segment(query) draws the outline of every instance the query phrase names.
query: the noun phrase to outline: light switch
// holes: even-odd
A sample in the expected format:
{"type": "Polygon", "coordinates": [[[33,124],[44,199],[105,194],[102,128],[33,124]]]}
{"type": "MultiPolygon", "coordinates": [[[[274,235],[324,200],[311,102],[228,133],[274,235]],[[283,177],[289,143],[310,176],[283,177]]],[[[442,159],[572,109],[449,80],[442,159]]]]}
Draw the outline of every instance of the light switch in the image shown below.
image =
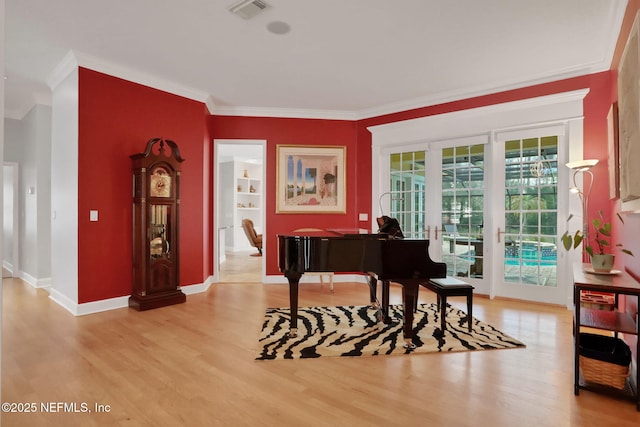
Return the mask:
{"type": "Polygon", "coordinates": [[[98,222],[98,210],[90,210],[90,221],[98,222]]]}
{"type": "Polygon", "coordinates": [[[368,214],[366,213],[360,213],[359,216],[359,220],[362,221],[368,221],[368,214]]]}

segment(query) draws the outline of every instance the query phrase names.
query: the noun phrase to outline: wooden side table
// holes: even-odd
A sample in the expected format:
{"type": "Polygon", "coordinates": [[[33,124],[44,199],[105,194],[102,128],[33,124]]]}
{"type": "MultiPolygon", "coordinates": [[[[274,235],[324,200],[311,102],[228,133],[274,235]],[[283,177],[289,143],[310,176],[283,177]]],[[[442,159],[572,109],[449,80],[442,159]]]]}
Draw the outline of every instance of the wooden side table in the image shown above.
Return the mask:
{"type": "Polygon", "coordinates": [[[611,293],[615,295],[615,304],[617,309],[619,295],[633,295],[640,298],[640,284],[635,279],[625,272],[619,272],[610,275],[589,273],[585,271],[591,264],[575,264],[573,269],[574,291],[574,394],[578,396],[580,389],[602,392],[632,399],[636,404],[636,408],[640,412],[640,394],[637,389],[640,382],[640,369],[638,369],[638,359],[640,355],[640,339],[636,339],[635,365],[636,363],[635,376],[629,378],[631,385],[629,393],[595,384],[581,382],[579,359],[580,355],[580,326],[615,332],[614,333],[617,338],[618,333],[638,335],[638,323],[636,317],[624,312],[593,309],[581,307],[581,292],[588,291],[611,293]]]}

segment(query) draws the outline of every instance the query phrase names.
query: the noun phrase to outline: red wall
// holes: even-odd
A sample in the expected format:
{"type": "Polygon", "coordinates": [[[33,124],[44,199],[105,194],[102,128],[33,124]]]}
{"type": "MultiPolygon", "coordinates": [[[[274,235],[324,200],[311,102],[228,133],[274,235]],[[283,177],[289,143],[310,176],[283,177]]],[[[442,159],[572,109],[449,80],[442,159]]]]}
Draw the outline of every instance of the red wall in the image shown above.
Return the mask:
{"type": "MultiPolygon", "coordinates": [[[[596,158],[601,160],[593,172],[602,177],[607,177],[607,114],[613,98],[612,89],[612,73],[608,71],[600,73],[538,85],[451,102],[363,120],[358,123],[358,145],[363,154],[368,150],[368,160],[369,169],[367,176],[371,176],[370,163],[371,134],[366,128],[370,126],[469,109],[582,89],[590,89],[584,101],[584,158],[596,158]]],[[[605,212],[609,211],[608,197],[602,197],[606,192],[608,196],[608,179],[600,179],[594,187],[589,211],[591,216],[601,209],[605,212]]],[[[368,172],[362,170],[362,176],[368,172]]],[[[370,201],[366,206],[372,206],[370,201]]]]}
{"type": "MultiPolygon", "coordinates": [[[[265,246],[273,248],[276,234],[302,227],[359,227],[358,214],[362,212],[371,214],[371,136],[365,127],[380,124],[585,88],[591,89],[585,100],[585,156],[602,159],[597,174],[606,176],[606,117],[612,96],[612,74],[607,72],[422,108],[359,121],[213,116],[206,116],[204,104],[82,68],[80,72],[79,180],[79,303],[129,295],[131,287],[131,200],[130,196],[131,178],[129,155],[142,151],[149,138],[158,136],[175,140],[179,145],[184,159],[181,235],[181,285],[201,283],[212,274],[213,245],[212,230],[213,216],[213,165],[211,140],[216,139],[263,139],[267,141],[266,189],[275,189],[276,144],[322,145],[347,146],[347,212],[343,214],[276,214],[274,195],[266,198],[265,246]],[[88,222],[89,209],[99,209],[99,222],[88,222]]],[[[600,196],[608,191],[606,180],[600,180],[592,196],[592,212],[611,209],[607,199],[600,196]]],[[[279,275],[275,250],[267,250],[267,275],[279,275]]]]}
{"type": "Polygon", "coordinates": [[[367,212],[357,209],[356,197],[361,194],[371,193],[370,174],[362,177],[360,161],[356,147],[356,123],[352,121],[308,119],[268,118],[220,116],[210,116],[209,123],[213,139],[257,139],[266,140],[266,199],[265,208],[266,222],[263,233],[264,245],[267,249],[266,274],[271,275],[279,274],[277,262],[276,235],[280,233],[289,232],[297,228],[310,227],[358,227],[358,212],[367,212]],[[346,147],[346,160],[347,210],[345,214],[276,214],[275,190],[276,186],[276,148],[277,144],[313,145],[334,145],[346,147]]]}
{"type": "Polygon", "coordinates": [[[211,241],[203,232],[210,234],[210,229],[203,228],[210,222],[209,199],[210,167],[204,104],[80,67],[79,77],[78,242],[79,247],[78,272],[78,302],[82,303],[129,295],[131,291],[132,201],[132,180],[130,155],[143,151],[149,138],[158,137],[173,140],[178,144],[183,158],[180,239],[181,250],[180,281],[182,285],[202,283],[210,273],[211,241]],[[99,210],[99,222],[89,222],[89,210],[99,210]]]}
{"type": "MultiPolygon", "coordinates": [[[[634,275],[640,281],[640,238],[640,215],[625,216],[625,223],[622,225],[616,221],[613,222],[614,230],[614,237],[635,254],[635,257],[623,256],[619,257],[625,269],[634,275]]],[[[640,0],[630,0],[627,6],[627,9],[616,48],[612,68],[617,71],[618,65],[632,26],[635,17],[640,7],[640,0]]],[[[611,209],[616,211],[620,209],[619,200],[611,200],[611,209]]],[[[628,309],[633,312],[638,310],[638,304],[634,299],[628,309]]],[[[616,81],[614,84],[614,90],[617,95],[615,88],[616,81]]]]}
{"type": "MultiPolygon", "coordinates": [[[[626,255],[618,256],[616,262],[620,265],[640,282],[640,238],[640,215],[635,215],[626,215],[624,224],[622,225],[617,221],[613,221],[614,231],[614,241],[623,243],[624,247],[632,251],[635,255],[632,257],[626,255]]],[[[627,41],[634,19],[640,7],[640,0],[630,0],[628,4],[623,24],[621,28],[612,65],[612,69],[617,71],[620,59],[627,41]]],[[[638,298],[628,297],[626,300],[625,308],[628,313],[638,313],[638,298]]],[[[637,336],[632,336],[626,335],[625,339],[635,353],[637,336]]],[[[620,211],[620,200],[610,200],[611,210],[620,211]]],[[[615,88],[616,83],[614,80],[613,85],[613,91],[616,95],[615,101],[617,99],[617,91],[615,88]]]]}
{"type": "MultiPolygon", "coordinates": [[[[358,214],[362,212],[371,215],[371,136],[366,128],[370,126],[586,88],[591,89],[585,100],[585,157],[601,159],[595,171],[598,177],[607,176],[606,147],[606,114],[614,97],[615,73],[606,72],[421,108],[358,121],[251,117],[206,116],[204,104],[82,68],[80,72],[79,181],[79,303],[131,294],[131,246],[131,175],[129,155],[142,151],[148,139],[157,136],[177,141],[184,159],[181,235],[181,285],[201,283],[212,274],[213,244],[212,228],[214,159],[212,152],[212,139],[263,139],[267,141],[266,189],[275,189],[276,144],[314,145],[338,145],[347,147],[347,212],[343,214],[276,214],[274,195],[266,198],[265,244],[271,248],[277,234],[301,227],[359,227],[358,214]],[[99,222],[88,222],[89,209],[99,209],[99,222]]],[[[610,212],[615,206],[607,200],[608,184],[606,179],[599,179],[592,193],[590,216],[600,209],[610,212]]],[[[275,250],[267,250],[267,275],[279,275],[275,250]]]]}
{"type": "MultiPolygon", "coordinates": [[[[358,213],[368,213],[371,219],[371,135],[367,128],[369,126],[462,110],[586,88],[590,90],[584,101],[585,157],[601,159],[595,173],[607,177],[606,118],[612,97],[612,75],[609,71],[596,74],[539,85],[402,112],[354,122],[345,121],[212,116],[209,122],[213,138],[227,139],[267,139],[267,188],[275,188],[275,144],[330,145],[347,145],[347,215],[275,214],[275,199],[267,198],[265,235],[267,247],[274,242],[276,234],[300,227],[312,226],[321,228],[340,227],[357,227],[361,225],[358,220],[358,213]]],[[[602,209],[606,212],[610,209],[608,198],[600,197],[608,191],[607,179],[601,179],[593,189],[590,213],[602,209]]],[[[268,251],[267,263],[267,275],[279,274],[275,250],[268,251]]]]}

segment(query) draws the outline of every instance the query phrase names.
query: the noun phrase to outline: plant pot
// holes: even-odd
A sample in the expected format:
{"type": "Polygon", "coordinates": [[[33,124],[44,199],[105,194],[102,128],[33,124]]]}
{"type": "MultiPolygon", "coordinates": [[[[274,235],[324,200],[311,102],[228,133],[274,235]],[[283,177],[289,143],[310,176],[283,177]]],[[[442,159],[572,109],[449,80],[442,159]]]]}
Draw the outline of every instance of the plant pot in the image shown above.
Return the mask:
{"type": "Polygon", "coordinates": [[[592,269],[596,272],[609,273],[613,269],[615,258],[614,254],[594,254],[591,258],[592,269]]]}

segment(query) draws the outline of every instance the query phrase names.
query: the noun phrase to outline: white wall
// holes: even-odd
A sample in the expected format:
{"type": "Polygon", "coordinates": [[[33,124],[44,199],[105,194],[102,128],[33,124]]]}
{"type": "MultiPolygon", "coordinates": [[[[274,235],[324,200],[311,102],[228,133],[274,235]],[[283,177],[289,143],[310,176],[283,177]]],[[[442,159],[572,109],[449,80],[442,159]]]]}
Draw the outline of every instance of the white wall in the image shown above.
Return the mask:
{"type": "Polygon", "coordinates": [[[6,128],[4,157],[6,161],[17,163],[20,171],[18,192],[19,252],[19,271],[14,271],[14,275],[37,287],[47,287],[51,280],[50,194],[51,130],[51,107],[36,104],[25,116],[22,120],[5,119],[6,128]]]}
{"type": "MultiPolygon", "coordinates": [[[[3,30],[0,30],[0,64],[4,64],[4,51],[5,39],[4,35],[5,21],[5,0],[0,0],[0,28],[3,30]]],[[[0,164],[4,163],[4,120],[0,120],[0,164]]],[[[3,66],[0,70],[0,99],[4,100],[4,69],[3,66]]],[[[2,292],[0,292],[0,355],[2,354],[2,306],[2,292]]],[[[4,244],[3,241],[4,241],[2,229],[0,227],[0,260],[3,259],[2,248],[4,244]]],[[[4,102],[0,102],[0,117],[4,117],[4,102]]],[[[0,222],[3,222],[1,216],[3,215],[0,209],[0,222]]],[[[3,188],[2,182],[0,182],[0,188],[3,188]]],[[[0,176],[0,180],[4,180],[1,174],[0,176]]],[[[0,378],[2,377],[0,367],[0,378]]],[[[2,365],[0,356],[0,366],[2,365]]]]}
{"type": "Polygon", "coordinates": [[[4,148],[3,152],[4,156],[4,161],[11,162],[22,163],[23,153],[22,144],[18,141],[21,141],[23,137],[22,124],[22,120],[4,118],[4,148]]]}
{"type": "MultiPolygon", "coordinates": [[[[21,202],[19,188],[15,187],[20,181],[19,175],[10,186],[5,182],[4,186],[5,192],[10,191],[15,194],[10,199],[8,194],[3,195],[4,212],[12,210],[12,217],[6,217],[3,222],[3,227],[5,235],[3,244],[4,254],[2,259],[3,265],[11,271],[13,277],[20,277],[22,267],[19,258],[19,250],[21,246],[21,242],[15,239],[21,239],[19,231],[13,232],[14,226],[14,220],[19,227],[20,221],[19,217],[23,200],[21,202]]],[[[13,175],[16,168],[19,174],[19,166],[22,162],[22,122],[19,120],[4,118],[4,148],[3,152],[4,160],[3,164],[5,171],[4,175],[6,180],[7,173],[13,175]]]]}
{"type": "Polygon", "coordinates": [[[22,277],[34,286],[41,287],[49,285],[51,276],[50,203],[50,188],[49,184],[51,141],[50,137],[51,127],[51,107],[36,104],[22,120],[22,138],[19,142],[22,146],[22,157],[19,197],[21,205],[20,230],[20,254],[22,277]]]}
{"type": "Polygon", "coordinates": [[[36,173],[35,196],[37,201],[36,236],[36,251],[38,260],[37,277],[39,282],[47,279],[49,286],[51,275],[51,187],[50,183],[51,173],[51,124],[52,112],[50,106],[37,105],[32,111],[36,116],[36,121],[34,129],[34,139],[37,151],[36,160],[36,173]]]}
{"type": "Polygon", "coordinates": [[[13,249],[13,226],[14,220],[13,216],[14,206],[14,189],[13,191],[14,181],[13,176],[15,166],[3,165],[3,236],[3,248],[2,250],[3,256],[2,260],[4,265],[12,271],[17,267],[15,260],[15,255],[13,249]]]}
{"type": "Polygon", "coordinates": [[[53,90],[51,172],[51,246],[56,249],[52,251],[51,262],[52,280],[50,292],[53,299],[73,313],[73,308],[78,304],[78,82],[78,70],[76,66],[53,90]]]}

